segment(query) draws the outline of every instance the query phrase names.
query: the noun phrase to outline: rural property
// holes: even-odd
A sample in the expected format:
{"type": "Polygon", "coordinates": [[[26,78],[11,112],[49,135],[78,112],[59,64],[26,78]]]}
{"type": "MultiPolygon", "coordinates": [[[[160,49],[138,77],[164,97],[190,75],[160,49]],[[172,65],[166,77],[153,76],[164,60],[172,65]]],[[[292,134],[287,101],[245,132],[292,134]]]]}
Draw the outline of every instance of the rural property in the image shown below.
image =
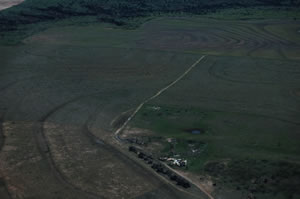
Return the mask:
{"type": "Polygon", "coordinates": [[[247,1],[223,0],[34,0],[18,1],[0,0],[0,199],[222,199],[300,199],[300,0],[251,0],[247,1]]]}

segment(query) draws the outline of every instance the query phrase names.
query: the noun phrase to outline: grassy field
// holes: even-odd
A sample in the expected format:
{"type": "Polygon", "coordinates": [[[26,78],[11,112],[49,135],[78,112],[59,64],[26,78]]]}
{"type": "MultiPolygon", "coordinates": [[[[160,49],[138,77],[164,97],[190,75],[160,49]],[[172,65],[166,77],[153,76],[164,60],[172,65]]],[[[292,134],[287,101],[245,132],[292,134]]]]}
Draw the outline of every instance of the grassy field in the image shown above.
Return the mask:
{"type": "Polygon", "coordinates": [[[263,7],[245,8],[237,8],[220,10],[213,13],[208,13],[204,15],[205,17],[222,20],[251,20],[272,19],[284,19],[295,20],[299,19],[300,15],[299,14],[299,9],[296,7],[283,7],[285,6],[277,7],[265,7],[261,6],[263,7]]]}
{"type": "MultiPolygon", "coordinates": [[[[297,24],[267,24],[246,22],[238,25],[231,23],[218,25],[178,19],[171,22],[162,20],[164,32],[149,45],[157,48],[177,50],[181,47],[188,52],[200,52],[210,55],[193,70],[191,74],[158,98],[152,101],[139,112],[131,126],[148,129],[166,138],[175,138],[179,141],[175,146],[175,152],[188,159],[190,163],[189,170],[196,173],[213,175],[221,188],[227,186],[235,192],[251,192],[260,198],[296,198],[300,195],[296,188],[299,182],[299,137],[300,125],[299,96],[297,95],[300,76],[298,55],[293,56],[287,45],[296,50],[298,45],[297,36],[297,24]],[[186,151],[191,150],[189,143],[199,143],[198,149],[202,154],[187,155],[186,151]],[[271,180],[265,184],[252,184],[253,179],[260,179],[259,175],[271,180]],[[204,134],[194,135],[186,129],[204,129],[204,134]],[[199,32],[195,33],[195,26],[202,28],[199,32]],[[182,27],[175,35],[176,27],[179,30],[180,22],[182,27]],[[213,46],[223,42],[220,48],[213,46]],[[284,37],[290,34],[288,42],[284,37]],[[207,40],[203,40],[202,34],[206,36],[207,40]],[[159,106],[159,110],[151,108],[159,106]],[[226,31],[232,28],[232,32],[226,31]],[[236,46],[239,42],[241,46],[236,46]]],[[[160,152],[165,153],[171,150],[169,144],[164,142],[165,148],[160,152]]],[[[216,188],[216,193],[221,194],[225,193],[216,188]]],[[[227,197],[236,197],[231,194],[227,197]]]]}
{"type": "Polygon", "coordinates": [[[52,29],[27,39],[22,46],[1,46],[1,90],[2,94],[1,103],[1,110],[4,115],[4,134],[6,138],[1,154],[1,170],[6,181],[9,192],[14,196],[52,198],[57,196],[67,198],[89,198],[98,197],[121,198],[120,194],[125,197],[146,197],[150,195],[160,195],[167,198],[188,197],[149,174],[143,169],[123,157],[121,153],[109,148],[110,144],[100,144],[112,142],[110,121],[122,112],[134,106],[146,96],[148,92],[154,92],[156,88],[161,87],[174,77],[178,75],[196,59],[197,55],[169,52],[159,52],[148,50],[131,49],[126,43],[134,38],[130,30],[124,35],[121,30],[113,30],[108,24],[88,27],[71,27],[52,29]],[[95,140],[93,134],[100,138],[95,140]]]}
{"type": "MultiPolygon", "coordinates": [[[[189,149],[188,141],[192,140],[201,152],[196,157],[192,156],[187,157],[190,163],[188,171],[211,176],[217,185],[213,193],[216,198],[239,198],[247,196],[253,179],[258,181],[257,186],[261,185],[259,176],[266,178],[271,182],[263,185],[267,188],[255,187],[255,195],[259,198],[297,198],[299,179],[299,107],[300,93],[299,80],[300,26],[298,20],[222,20],[194,17],[165,17],[152,20],[135,29],[128,30],[108,24],[99,24],[56,26],[35,34],[23,40],[21,45],[0,45],[1,70],[0,77],[0,118],[2,129],[0,139],[0,196],[18,198],[127,198],[193,198],[153,175],[119,151],[112,135],[115,128],[110,125],[112,120],[125,111],[136,107],[143,101],[174,80],[204,54],[206,58],[183,79],[158,98],[146,104],[129,126],[152,130],[154,136],[170,137],[178,139],[177,151],[182,154],[189,149]],[[203,129],[203,134],[194,135],[187,131],[193,128],[203,129]],[[152,109],[153,106],[161,107],[159,111],[152,109]]],[[[169,152],[167,143],[162,152],[169,152]]]]}

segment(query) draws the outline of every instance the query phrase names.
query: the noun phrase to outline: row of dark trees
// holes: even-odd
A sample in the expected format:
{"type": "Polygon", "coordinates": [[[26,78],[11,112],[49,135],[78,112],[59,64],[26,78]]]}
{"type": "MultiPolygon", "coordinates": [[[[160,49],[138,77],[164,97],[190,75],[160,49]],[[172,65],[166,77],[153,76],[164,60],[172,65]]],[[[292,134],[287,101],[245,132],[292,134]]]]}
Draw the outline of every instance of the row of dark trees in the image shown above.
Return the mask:
{"type": "Polygon", "coordinates": [[[129,151],[134,153],[138,155],[138,158],[143,159],[147,164],[151,165],[151,168],[155,170],[158,173],[164,174],[164,175],[168,176],[170,180],[175,181],[177,185],[187,188],[191,187],[190,183],[186,180],[180,176],[176,174],[168,168],[159,162],[154,160],[154,159],[152,156],[152,155],[147,154],[133,146],[129,146],[129,151]]]}
{"type": "Polygon", "coordinates": [[[16,26],[22,24],[30,24],[34,23],[67,18],[73,16],[97,16],[104,21],[115,23],[122,26],[121,20],[125,19],[146,16],[157,13],[186,13],[199,14],[204,12],[222,9],[238,7],[267,6],[300,6],[300,0],[216,0],[212,1],[206,0],[26,0],[25,2],[15,7],[0,12],[0,31],[5,31],[13,29],[16,26]]]}

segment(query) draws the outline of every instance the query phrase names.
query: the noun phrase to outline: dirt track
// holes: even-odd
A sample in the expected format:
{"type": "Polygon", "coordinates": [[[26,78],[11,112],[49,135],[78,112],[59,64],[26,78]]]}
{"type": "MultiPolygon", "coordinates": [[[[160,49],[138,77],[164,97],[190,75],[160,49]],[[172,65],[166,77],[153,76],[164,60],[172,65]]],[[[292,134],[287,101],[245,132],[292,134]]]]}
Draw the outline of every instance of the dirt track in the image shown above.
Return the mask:
{"type": "Polygon", "coordinates": [[[144,105],[145,104],[152,100],[156,98],[168,89],[173,86],[179,81],[187,75],[195,66],[205,58],[205,55],[201,57],[194,63],[181,75],[175,80],[165,87],[160,90],[154,95],[142,102],[128,118],[121,127],[116,130],[114,134],[115,134],[116,139],[120,140],[119,138],[119,134],[127,125],[130,121],[138,112],[144,105]]]}
{"type": "MultiPolygon", "coordinates": [[[[134,111],[122,125],[115,131],[114,136],[117,141],[122,142],[122,140],[120,137],[120,133],[125,129],[128,124],[145,104],[156,98],[173,86],[186,76],[193,68],[203,60],[206,56],[202,56],[194,63],[183,73],[175,80],[169,84],[165,87],[161,89],[154,95],[142,102],[134,111]]],[[[201,187],[192,182],[191,180],[184,176],[167,166],[170,169],[185,179],[186,179],[192,184],[201,190],[208,198],[213,199],[214,199],[212,196],[201,187]]],[[[188,194],[191,194],[187,191],[184,191],[188,194]]],[[[111,124],[113,123],[115,119],[110,123],[111,124]]]]}

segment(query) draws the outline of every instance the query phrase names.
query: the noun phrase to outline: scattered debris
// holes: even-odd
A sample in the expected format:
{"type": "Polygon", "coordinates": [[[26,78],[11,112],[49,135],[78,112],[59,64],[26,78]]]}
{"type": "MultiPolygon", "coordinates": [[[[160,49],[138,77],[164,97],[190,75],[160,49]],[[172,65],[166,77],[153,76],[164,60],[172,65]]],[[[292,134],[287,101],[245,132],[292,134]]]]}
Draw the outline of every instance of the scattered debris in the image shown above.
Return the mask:
{"type": "Polygon", "coordinates": [[[174,138],[167,138],[167,142],[170,143],[176,144],[177,142],[178,141],[174,138]]]}
{"type": "Polygon", "coordinates": [[[151,109],[157,111],[161,109],[161,107],[157,106],[151,106],[153,107],[148,107],[151,109]]]}
{"type": "MultiPolygon", "coordinates": [[[[159,160],[162,161],[166,161],[170,162],[171,165],[174,165],[180,167],[186,167],[187,165],[187,160],[173,158],[167,157],[159,157],[159,160]]],[[[173,156],[176,157],[176,156],[177,155],[173,156]]]]}
{"type": "Polygon", "coordinates": [[[167,161],[168,161],[173,165],[180,167],[184,167],[187,166],[187,160],[179,159],[172,158],[168,158],[167,161]]]}
{"type": "Polygon", "coordinates": [[[197,153],[199,150],[200,149],[192,149],[192,153],[197,153]]]}

